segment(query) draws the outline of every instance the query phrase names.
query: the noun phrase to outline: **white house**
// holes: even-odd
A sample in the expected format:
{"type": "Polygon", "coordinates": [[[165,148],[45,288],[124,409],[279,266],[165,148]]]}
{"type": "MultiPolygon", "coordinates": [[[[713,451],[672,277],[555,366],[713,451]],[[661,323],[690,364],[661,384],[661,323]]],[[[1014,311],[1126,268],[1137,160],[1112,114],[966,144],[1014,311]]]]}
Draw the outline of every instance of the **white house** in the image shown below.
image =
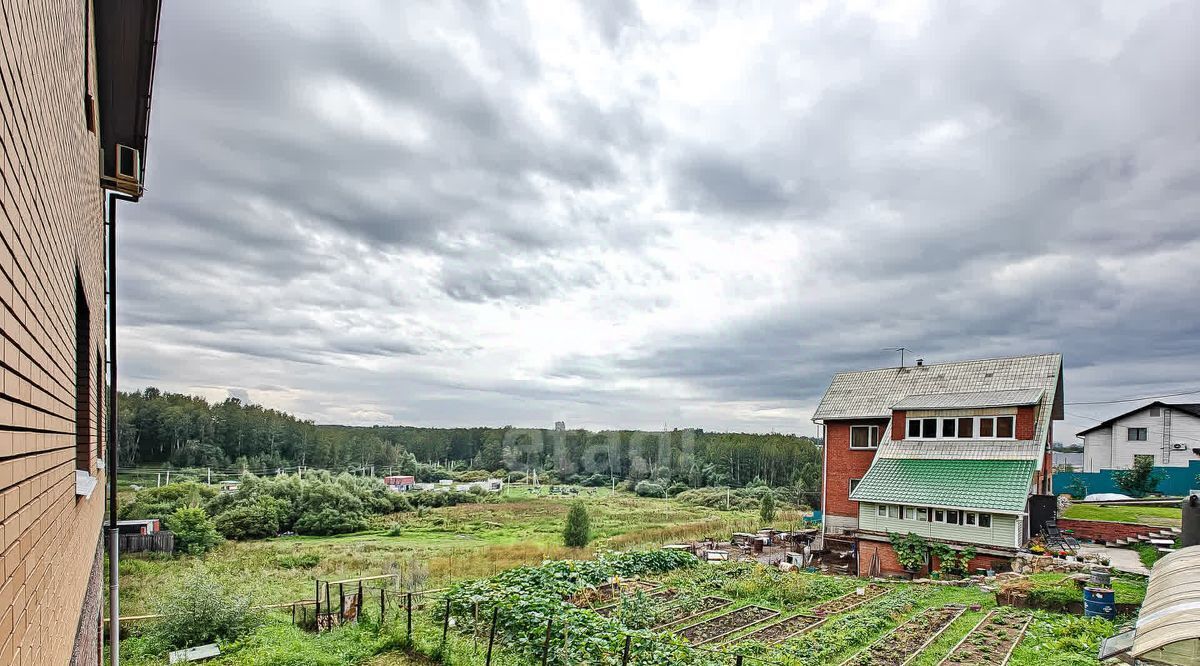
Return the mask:
{"type": "Polygon", "coordinates": [[[1094,472],[1106,469],[1130,469],[1138,456],[1151,456],[1156,467],[1188,467],[1190,461],[1200,460],[1200,404],[1192,403],[1173,404],[1156,401],[1114,417],[1077,434],[1085,446],[1083,472],[1094,472]]]}

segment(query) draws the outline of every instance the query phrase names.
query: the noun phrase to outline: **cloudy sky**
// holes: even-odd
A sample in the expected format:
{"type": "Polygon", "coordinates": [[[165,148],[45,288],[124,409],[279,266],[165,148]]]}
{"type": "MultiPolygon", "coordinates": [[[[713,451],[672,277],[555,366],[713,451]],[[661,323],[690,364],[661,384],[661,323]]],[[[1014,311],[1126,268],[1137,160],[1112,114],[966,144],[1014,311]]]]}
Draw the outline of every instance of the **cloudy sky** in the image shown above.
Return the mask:
{"type": "MultiPolygon", "coordinates": [[[[1200,390],[1200,2],[801,3],[539,2],[165,2],[154,92],[146,199],[121,211],[122,383],[128,389],[150,385],[221,399],[230,394],[325,422],[548,426],[560,418],[573,427],[683,427],[812,433],[812,409],[834,371],[894,365],[889,347],[906,346],[928,361],[1063,351],[1068,403],[1200,390]]],[[[1076,405],[1064,427],[1069,434],[1128,405],[1076,405]]]]}

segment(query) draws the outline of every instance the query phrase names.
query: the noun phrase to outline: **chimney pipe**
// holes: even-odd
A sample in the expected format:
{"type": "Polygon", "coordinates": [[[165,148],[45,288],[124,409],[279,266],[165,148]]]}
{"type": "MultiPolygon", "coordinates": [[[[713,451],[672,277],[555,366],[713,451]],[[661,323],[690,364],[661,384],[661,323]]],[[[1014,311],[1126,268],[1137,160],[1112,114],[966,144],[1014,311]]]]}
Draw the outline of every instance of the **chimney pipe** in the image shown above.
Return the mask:
{"type": "Polygon", "coordinates": [[[923,359],[917,359],[916,362],[916,366],[918,367],[922,367],[923,365],[923,359]]]}

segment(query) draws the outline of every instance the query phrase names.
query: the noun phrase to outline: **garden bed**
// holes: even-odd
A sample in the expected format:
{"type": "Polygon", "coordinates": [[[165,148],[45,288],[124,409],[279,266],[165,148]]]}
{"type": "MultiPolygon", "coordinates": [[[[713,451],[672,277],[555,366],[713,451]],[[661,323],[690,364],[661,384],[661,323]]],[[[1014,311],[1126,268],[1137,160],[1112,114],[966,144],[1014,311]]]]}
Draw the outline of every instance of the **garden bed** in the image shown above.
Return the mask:
{"type": "Polygon", "coordinates": [[[673,601],[681,594],[680,590],[673,588],[667,588],[650,593],[648,596],[660,603],[667,603],[673,601]]]}
{"type": "Polygon", "coordinates": [[[685,639],[694,645],[701,645],[730,635],[740,630],[778,616],[780,611],[759,606],[745,606],[716,617],[694,624],[677,631],[677,635],[685,639]]]}
{"type": "Polygon", "coordinates": [[[659,583],[648,581],[624,581],[620,583],[611,582],[578,592],[571,597],[570,602],[576,606],[585,607],[603,606],[617,599],[621,594],[638,591],[649,591],[661,587],[659,583]]]}
{"type": "Polygon", "coordinates": [[[681,606],[677,612],[666,618],[653,628],[657,630],[667,628],[701,616],[713,611],[732,604],[732,600],[714,596],[703,597],[696,606],[681,606]]]}
{"type": "Polygon", "coordinates": [[[953,666],[975,664],[994,664],[998,666],[1005,666],[1033,616],[1004,608],[997,608],[988,613],[951,651],[939,664],[939,666],[953,666]]]}
{"type": "Polygon", "coordinates": [[[931,643],[956,619],[965,611],[965,607],[946,606],[939,608],[931,608],[923,611],[886,634],[866,648],[843,662],[841,666],[903,666],[913,659],[931,643]]]}
{"type": "Polygon", "coordinates": [[[800,614],[789,617],[781,621],[774,623],[734,640],[736,642],[747,640],[757,641],[769,644],[773,644],[781,642],[820,625],[828,619],[811,615],[800,614]]]}
{"type": "Polygon", "coordinates": [[[818,605],[812,609],[812,613],[819,616],[830,615],[845,612],[887,593],[888,588],[881,585],[871,584],[866,587],[863,595],[858,595],[856,590],[818,605]]]}

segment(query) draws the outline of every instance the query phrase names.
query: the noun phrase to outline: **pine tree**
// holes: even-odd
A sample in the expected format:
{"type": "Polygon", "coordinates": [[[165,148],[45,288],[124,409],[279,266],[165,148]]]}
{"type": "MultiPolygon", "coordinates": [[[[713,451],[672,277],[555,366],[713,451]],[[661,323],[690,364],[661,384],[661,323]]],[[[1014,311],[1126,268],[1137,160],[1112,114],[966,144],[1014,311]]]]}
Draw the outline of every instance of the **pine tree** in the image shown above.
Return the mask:
{"type": "Polygon", "coordinates": [[[567,521],[563,532],[564,546],[578,548],[586,546],[590,540],[590,522],[586,507],[582,502],[576,502],[572,506],[567,517],[567,521]]]}
{"type": "Polygon", "coordinates": [[[768,490],[762,497],[760,508],[760,520],[763,526],[769,526],[772,521],[774,521],[776,514],[776,506],[774,497],[772,492],[768,490]]]}

